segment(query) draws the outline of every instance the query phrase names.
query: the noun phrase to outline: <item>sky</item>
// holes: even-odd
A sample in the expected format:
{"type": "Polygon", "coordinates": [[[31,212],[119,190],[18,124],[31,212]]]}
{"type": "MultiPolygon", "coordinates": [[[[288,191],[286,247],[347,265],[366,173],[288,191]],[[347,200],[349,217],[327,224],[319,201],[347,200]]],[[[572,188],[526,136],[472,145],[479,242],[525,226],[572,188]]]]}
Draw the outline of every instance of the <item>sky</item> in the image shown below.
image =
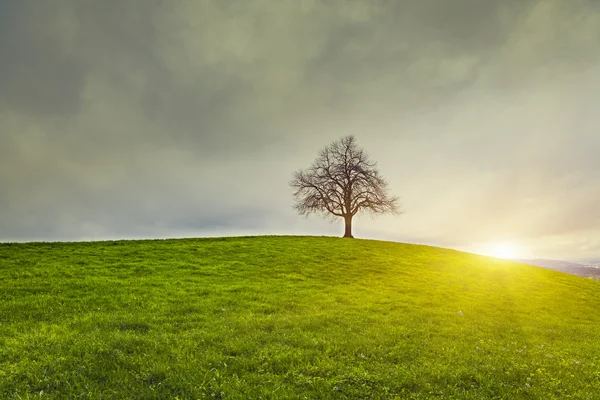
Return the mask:
{"type": "Polygon", "coordinates": [[[320,149],[342,136],[354,135],[389,182],[391,194],[401,197],[403,216],[359,217],[354,224],[355,237],[428,244],[474,251],[499,243],[513,243],[522,258],[600,259],[600,3],[596,0],[347,0],[166,0],[52,0],[0,0],[0,241],[77,240],[283,234],[343,235],[343,223],[296,215],[289,183],[295,170],[309,167],[320,149]]]}

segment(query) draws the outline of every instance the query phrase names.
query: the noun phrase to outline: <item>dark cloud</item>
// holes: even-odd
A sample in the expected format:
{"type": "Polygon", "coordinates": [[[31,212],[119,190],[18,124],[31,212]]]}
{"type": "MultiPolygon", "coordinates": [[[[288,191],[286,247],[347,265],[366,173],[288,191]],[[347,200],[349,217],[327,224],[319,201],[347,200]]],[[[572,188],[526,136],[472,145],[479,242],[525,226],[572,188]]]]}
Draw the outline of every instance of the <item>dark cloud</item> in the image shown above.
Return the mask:
{"type": "Polygon", "coordinates": [[[293,170],[307,166],[321,147],[341,135],[354,134],[379,164],[408,211],[402,218],[361,219],[356,228],[359,235],[475,249],[484,242],[516,239],[543,255],[595,258],[600,238],[598,204],[600,194],[596,106],[600,89],[600,8],[595,0],[526,0],[284,1],[63,1],[48,2],[22,1],[0,3],[0,240],[61,239],[250,233],[337,233],[337,226],[293,215],[287,183],[293,170]]]}
{"type": "Polygon", "coordinates": [[[12,2],[1,2],[0,10],[0,92],[4,101],[13,109],[36,116],[54,115],[67,116],[78,111],[80,103],[80,94],[83,84],[83,68],[66,50],[59,32],[54,31],[53,27],[45,24],[44,18],[50,11],[48,4],[38,4],[36,8],[31,4],[16,4],[12,2]]]}

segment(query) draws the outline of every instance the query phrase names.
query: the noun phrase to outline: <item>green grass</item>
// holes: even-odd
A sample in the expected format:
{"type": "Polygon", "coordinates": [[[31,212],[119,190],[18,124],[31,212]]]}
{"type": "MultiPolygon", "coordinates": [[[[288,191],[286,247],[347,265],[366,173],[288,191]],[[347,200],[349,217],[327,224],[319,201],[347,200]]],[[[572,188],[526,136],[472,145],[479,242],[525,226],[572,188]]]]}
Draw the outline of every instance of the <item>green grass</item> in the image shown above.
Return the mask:
{"type": "Polygon", "coordinates": [[[522,399],[600,399],[600,282],[520,264],[438,248],[375,241],[309,237],[263,237],[79,243],[0,244],[0,399],[56,398],[109,399],[283,398],[522,399]]]}

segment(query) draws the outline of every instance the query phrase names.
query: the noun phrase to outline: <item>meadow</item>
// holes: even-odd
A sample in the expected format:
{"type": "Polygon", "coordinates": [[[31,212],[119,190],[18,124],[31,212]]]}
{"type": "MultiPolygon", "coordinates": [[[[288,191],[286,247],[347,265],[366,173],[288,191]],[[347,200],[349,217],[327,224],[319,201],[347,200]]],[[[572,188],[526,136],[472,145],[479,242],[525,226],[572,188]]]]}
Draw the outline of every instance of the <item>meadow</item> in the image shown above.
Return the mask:
{"type": "Polygon", "coordinates": [[[375,398],[424,399],[600,399],[600,282],[522,264],[433,247],[376,241],[318,237],[266,237],[254,237],[67,243],[0,244],[0,399],[215,399],[362,399],[375,398]]]}

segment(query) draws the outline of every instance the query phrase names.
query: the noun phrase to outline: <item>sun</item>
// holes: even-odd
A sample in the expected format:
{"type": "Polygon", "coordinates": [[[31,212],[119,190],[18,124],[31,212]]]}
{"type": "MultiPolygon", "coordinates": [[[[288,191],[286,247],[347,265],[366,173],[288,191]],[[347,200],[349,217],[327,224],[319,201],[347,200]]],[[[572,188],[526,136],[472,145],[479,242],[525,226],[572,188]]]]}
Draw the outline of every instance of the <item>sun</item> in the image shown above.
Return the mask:
{"type": "Polygon", "coordinates": [[[505,242],[501,243],[494,243],[490,244],[487,250],[485,253],[490,256],[498,258],[508,259],[519,258],[519,248],[516,244],[505,242]]]}

